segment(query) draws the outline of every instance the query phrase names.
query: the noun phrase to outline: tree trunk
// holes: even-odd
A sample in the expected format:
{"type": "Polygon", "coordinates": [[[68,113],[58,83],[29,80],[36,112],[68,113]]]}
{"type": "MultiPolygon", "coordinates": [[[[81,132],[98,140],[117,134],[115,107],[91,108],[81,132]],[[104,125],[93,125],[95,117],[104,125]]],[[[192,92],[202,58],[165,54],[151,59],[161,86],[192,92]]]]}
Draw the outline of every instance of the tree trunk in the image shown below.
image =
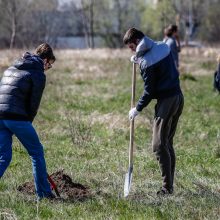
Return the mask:
{"type": "Polygon", "coordinates": [[[13,13],[12,22],[12,30],[10,44],[10,48],[11,50],[14,46],[16,33],[16,18],[14,14],[13,13]]]}
{"type": "Polygon", "coordinates": [[[91,44],[90,44],[92,49],[93,49],[95,45],[94,44],[94,2],[95,1],[91,0],[89,8],[90,10],[90,14],[89,18],[90,22],[90,40],[91,44]]]}

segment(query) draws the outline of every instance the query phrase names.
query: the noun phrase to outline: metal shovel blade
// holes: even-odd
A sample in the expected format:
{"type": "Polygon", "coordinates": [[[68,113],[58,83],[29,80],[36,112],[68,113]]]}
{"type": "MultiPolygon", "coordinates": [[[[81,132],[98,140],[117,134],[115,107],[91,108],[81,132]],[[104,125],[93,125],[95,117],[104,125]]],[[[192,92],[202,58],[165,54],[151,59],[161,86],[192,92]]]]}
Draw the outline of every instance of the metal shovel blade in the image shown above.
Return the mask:
{"type": "Polygon", "coordinates": [[[128,171],[125,176],[124,191],[124,197],[127,197],[130,191],[132,179],[133,166],[130,166],[128,170],[128,171]]]}

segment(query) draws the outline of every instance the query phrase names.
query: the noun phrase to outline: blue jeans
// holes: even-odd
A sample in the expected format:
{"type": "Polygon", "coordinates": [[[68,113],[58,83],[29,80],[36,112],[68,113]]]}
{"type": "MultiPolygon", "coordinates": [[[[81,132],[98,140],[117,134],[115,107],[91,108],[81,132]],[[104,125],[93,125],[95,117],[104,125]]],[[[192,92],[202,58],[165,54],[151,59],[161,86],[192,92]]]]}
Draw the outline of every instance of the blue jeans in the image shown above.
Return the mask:
{"type": "Polygon", "coordinates": [[[33,173],[36,192],[38,197],[41,198],[46,197],[50,197],[52,194],[49,182],[48,183],[47,177],[46,164],[44,156],[44,152],[43,147],[39,140],[38,136],[34,128],[30,122],[26,121],[4,120],[0,120],[0,178],[2,177],[5,171],[9,165],[11,161],[12,157],[12,138],[13,134],[15,135],[26,149],[31,158],[32,162],[33,173]]]}

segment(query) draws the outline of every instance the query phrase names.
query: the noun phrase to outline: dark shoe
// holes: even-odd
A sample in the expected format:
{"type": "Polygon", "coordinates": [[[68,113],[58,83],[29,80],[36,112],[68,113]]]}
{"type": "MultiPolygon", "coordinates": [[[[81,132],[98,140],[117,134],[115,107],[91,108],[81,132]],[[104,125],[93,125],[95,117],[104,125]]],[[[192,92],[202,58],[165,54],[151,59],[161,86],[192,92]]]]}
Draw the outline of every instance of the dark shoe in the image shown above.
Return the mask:
{"type": "Polygon", "coordinates": [[[45,198],[49,200],[53,200],[56,199],[56,196],[53,194],[50,195],[43,198],[45,198]]]}
{"type": "Polygon", "coordinates": [[[164,188],[162,188],[157,192],[157,196],[164,196],[173,194],[173,189],[167,189],[163,187],[164,188]]]}
{"type": "Polygon", "coordinates": [[[56,197],[54,194],[52,194],[42,197],[38,197],[37,200],[40,201],[43,199],[53,200],[57,198],[56,197]]]}
{"type": "Polygon", "coordinates": [[[52,202],[64,202],[64,199],[60,197],[57,197],[53,194],[52,194],[49,196],[43,198],[47,199],[52,202]]]}

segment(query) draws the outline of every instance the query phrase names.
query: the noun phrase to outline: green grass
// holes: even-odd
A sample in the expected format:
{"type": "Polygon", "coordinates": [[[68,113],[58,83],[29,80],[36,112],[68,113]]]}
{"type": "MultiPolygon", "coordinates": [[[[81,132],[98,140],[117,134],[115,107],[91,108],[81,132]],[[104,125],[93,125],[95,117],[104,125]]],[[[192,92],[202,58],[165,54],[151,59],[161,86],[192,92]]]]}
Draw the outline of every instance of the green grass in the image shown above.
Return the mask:
{"type": "MultiPolygon", "coordinates": [[[[92,192],[92,197],[84,202],[55,202],[43,201],[36,204],[34,196],[25,196],[16,190],[17,186],[32,179],[32,170],[30,160],[26,152],[16,139],[13,148],[13,159],[8,169],[0,182],[0,219],[151,219],[219,219],[220,211],[220,187],[219,183],[220,171],[220,96],[212,90],[212,75],[194,76],[189,69],[189,73],[181,76],[181,84],[185,98],[185,106],[174,141],[176,150],[177,162],[175,184],[175,194],[169,197],[161,199],[154,195],[161,185],[161,178],[159,168],[151,147],[151,125],[154,112],[154,100],[137,118],[135,124],[135,149],[133,178],[131,192],[127,199],[123,198],[124,177],[128,167],[129,124],[128,113],[130,106],[131,80],[131,65],[128,57],[111,59],[99,58],[95,60],[91,58],[79,59],[73,55],[72,57],[68,56],[68,60],[76,60],[76,63],[67,62],[59,52],[60,58],[49,73],[46,87],[39,112],[34,122],[42,143],[45,147],[45,155],[49,174],[62,168],[76,182],[89,186],[92,192]]],[[[137,80],[137,100],[141,93],[143,85],[139,74],[137,80]]],[[[201,64],[194,58],[193,62],[202,70],[211,66],[201,64]]]]}
{"type": "Polygon", "coordinates": [[[201,63],[201,67],[205,69],[209,70],[212,69],[210,70],[215,70],[216,66],[216,64],[215,60],[211,60],[213,61],[206,61],[201,63]]]}

